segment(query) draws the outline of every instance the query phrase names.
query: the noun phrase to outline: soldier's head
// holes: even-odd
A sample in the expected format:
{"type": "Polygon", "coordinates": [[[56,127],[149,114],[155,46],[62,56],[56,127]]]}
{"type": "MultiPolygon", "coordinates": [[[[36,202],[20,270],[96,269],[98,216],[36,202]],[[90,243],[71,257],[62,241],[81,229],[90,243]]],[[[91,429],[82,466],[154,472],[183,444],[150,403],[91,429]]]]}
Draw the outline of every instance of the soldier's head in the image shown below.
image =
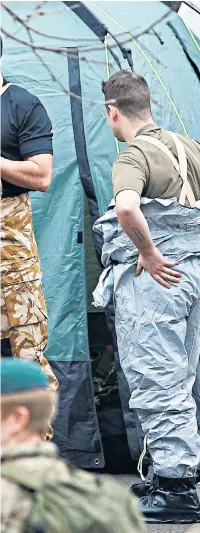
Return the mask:
{"type": "Polygon", "coordinates": [[[49,383],[47,377],[42,370],[37,364],[27,361],[19,359],[8,358],[2,360],[1,367],[1,445],[31,441],[36,441],[44,438],[56,403],[56,393],[48,387],[49,383]]]}
{"type": "Polygon", "coordinates": [[[102,90],[106,101],[113,101],[113,103],[106,105],[108,123],[113,133],[118,140],[122,142],[126,140],[126,133],[131,125],[141,127],[146,123],[152,122],[150,99],[150,93],[148,85],[146,81],[142,76],[135,73],[124,70],[121,70],[115,74],[107,81],[102,83],[102,90]]]}

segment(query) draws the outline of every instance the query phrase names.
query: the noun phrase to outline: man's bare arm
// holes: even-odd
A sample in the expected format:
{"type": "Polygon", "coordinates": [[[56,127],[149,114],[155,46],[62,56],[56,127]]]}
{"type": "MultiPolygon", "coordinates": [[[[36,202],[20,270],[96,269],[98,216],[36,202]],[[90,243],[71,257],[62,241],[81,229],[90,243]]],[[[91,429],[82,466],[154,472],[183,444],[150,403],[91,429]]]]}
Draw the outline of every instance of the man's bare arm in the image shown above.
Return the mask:
{"type": "Polygon", "coordinates": [[[151,250],[155,248],[148,225],[145,218],[140,209],[140,197],[138,193],[134,191],[130,190],[126,190],[119,193],[116,198],[116,205],[117,215],[120,223],[124,230],[136,246],[140,253],[148,254],[151,250]]]}
{"type": "Polygon", "coordinates": [[[153,278],[165,287],[170,288],[170,283],[178,283],[180,280],[181,274],[170,268],[179,263],[170,261],[165,258],[154,244],[149,229],[147,222],[140,208],[140,197],[137,192],[130,190],[126,190],[119,193],[116,198],[116,205],[117,215],[121,226],[140,252],[136,274],[139,275],[143,268],[149,271],[153,278]]]}
{"type": "Polygon", "coordinates": [[[13,161],[0,157],[1,173],[1,178],[6,181],[17,186],[39,191],[43,192],[47,191],[51,184],[52,174],[52,164],[53,158],[51,154],[42,154],[27,158],[25,161],[13,161]]]}

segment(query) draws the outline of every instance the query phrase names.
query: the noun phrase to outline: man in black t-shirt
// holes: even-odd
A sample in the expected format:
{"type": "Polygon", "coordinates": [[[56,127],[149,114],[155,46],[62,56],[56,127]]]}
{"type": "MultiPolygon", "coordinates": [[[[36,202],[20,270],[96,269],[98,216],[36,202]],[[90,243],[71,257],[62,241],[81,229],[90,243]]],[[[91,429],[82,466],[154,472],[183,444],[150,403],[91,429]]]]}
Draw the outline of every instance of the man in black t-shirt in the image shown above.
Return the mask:
{"type": "Polygon", "coordinates": [[[47,191],[51,183],[53,151],[52,146],[52,126],[46,111],[39,99],[24,89],[14,84],[10,84],[0,76],[1,96],[1,164],[2,195],[1,204],[1,278],[2,282],[1,299],[1,337],[10,339],[12,354],[15,357],[30,358],[40,364],[48,375],[52,387],[57,388],[58,384],[49,364],[43,354],[47,341],[47,315],[41,280],[41,268],[33,229],[31,204],[28,191],[47,191]]]}

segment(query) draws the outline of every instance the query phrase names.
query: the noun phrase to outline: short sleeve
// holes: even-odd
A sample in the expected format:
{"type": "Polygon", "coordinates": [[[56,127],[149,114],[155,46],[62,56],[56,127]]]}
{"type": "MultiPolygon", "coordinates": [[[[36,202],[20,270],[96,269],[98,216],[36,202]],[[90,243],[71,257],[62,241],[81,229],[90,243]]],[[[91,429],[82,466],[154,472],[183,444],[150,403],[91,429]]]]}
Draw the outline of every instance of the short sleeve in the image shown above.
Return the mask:
{"type": "Polygon", "coordinates": [[[22,121],[18,132],[19,144],[19,148],[22,159],[25,159],[32,156],[42,154],[53,154],[52,139],[52,125],[47,113],[44,107],[37,98],[35,101],[26,113],[22,121]]]}
{"type": "Polygon", "coordinates": [[[147,164],[143,155],[139,151],[138,154],[133,151],[131,151],[131,147],[119,155],[114,164],[112,172],[112,177],[114,189],[114,196],[116,197],[118,193],[124,190],[134,190],[141,196],[143,191],[146,187],[148,178],[148,169],[147,164]]]}

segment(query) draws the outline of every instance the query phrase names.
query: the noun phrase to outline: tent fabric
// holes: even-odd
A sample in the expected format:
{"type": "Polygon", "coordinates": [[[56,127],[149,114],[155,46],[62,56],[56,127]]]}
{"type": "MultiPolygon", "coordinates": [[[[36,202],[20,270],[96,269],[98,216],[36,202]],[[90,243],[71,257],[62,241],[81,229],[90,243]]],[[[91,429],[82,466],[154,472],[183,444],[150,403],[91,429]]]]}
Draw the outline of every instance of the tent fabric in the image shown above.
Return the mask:
{"type": "Polygon", "coordinates": [[[91,373],[89,361],[81,362],[71,361],[60,361],[51,363],[56,376],[60,382],[59,395],[60,405],[59,412],[59,416],[54,424],[54,429],[61,456],[67,458],[76,464],[81,464],[82,468],[89,468],[91,469],[104,467],[104,459],[94,405],[92,382],[90,378],[91,373]]]}
{"type": "Polygon", "coordinates": [[[180,43],[186,55],[193,66],[193,67],[196,72],[196,73],[200,81],[200,41],[195,35],[195,41],[194,43],[190,37],[190,41],[188,38],[188,31],[183,22],[180,18],[172,22],[168,22],[168,26],[172,31],[177,39],[180,43]],[[192,47],[191,44],[191,40],[192,42],[192,47]]]}
{"type": "MultiPolygon", "coordinates": [[[[54,48],[67,48],[68,54],[42,50],[38,54],[46,64],[47,69],[30,47],[4,36],[3,75],[9,80],[24,87],[39,97],[46,108],[53,124],[54,140],[54,163],[53,182],[49,191],[44,194],[37,192],[31,194],[35,231],[44,275],[43,282],[49,318],[49,337],[46,355],[60,380],[60,407],[55,425],[55,439],[64,458],[70,456],[79,466],[103,468],[104,456],[92,386],[88,324],[96,324],[94,334],[98,335],[98,313],[92,313],[87,304],[86,272],[91,259],[86,254],[88,240],[84,223],[85,201],[87,197],[90,219],[89,231],[96,218],[104,213],[112,197],[111,167],[116,155],[115,141],[107,126],[104,105],[90,103],[90,99],[104,102],[100,83],[108,77],[104,44],[94,32],[92,27],[77,14],[78,7],[71,10],[67,2],[45,2],[42,7],[43,16],[37,13],[37,2],[17,2],[4,3],[24,20],[31,14],[30,26],[38,32],[45,32],[50,37],[43,37],[38,33],[34,34],[34,44],[54,48]],[[82,102],[66,95],[59,83],[83,97],[82,102]],[[74,47],[79,51],[71,54],[74,47]],[[99,50],[91,50],[92,45],[99,50]]],[[[154,119],[162,127],[183,133],[183,124],[189,136],[199,139],[199,122],[197,110],[199,105],[199,80],[180,43],[166,22],[177,25],[179,35],[183,39],[195,64],[199,61],[196,47],[185,27],[176,13],[172,13],[156,25],[156,35],[151,31],[138,39],[141,50],[132,40],[124,46],[131,49],[134,69],[146,77],[152,93],[152,108],[154,119]]],[[[122,44],[127,38],[120,26],[134,34],[141,32],[168,12],[168,7],[161,2],[88,2],[81,3],[99,22],[99,32],[105,26],[122,44]]],[[[115,346],[115,358],[123,416],[133,460],[138,460],[141,446],[141,433],[134,415],[128,408],[129,391],[118,360],[117,346],[115,346]]],[[[17,39],[28,42],[27,31],[19,21],[13,19],[2,7],[2,27],[17,39]]],[[[128,68],[127,59],[123,57],[122,51],[108,33],[108,41],[123,68],[128,68]]],[[[115,58],[108,51],[111,75],[119,68],[115,58]]],[[[107,320],[114,324],[113,307],[107,320]]],[[[95,239],[94,248],[97,252],[99,244],[95,239]]],[[[102,328],[102,337],[107,335],[102,328]]]]}

